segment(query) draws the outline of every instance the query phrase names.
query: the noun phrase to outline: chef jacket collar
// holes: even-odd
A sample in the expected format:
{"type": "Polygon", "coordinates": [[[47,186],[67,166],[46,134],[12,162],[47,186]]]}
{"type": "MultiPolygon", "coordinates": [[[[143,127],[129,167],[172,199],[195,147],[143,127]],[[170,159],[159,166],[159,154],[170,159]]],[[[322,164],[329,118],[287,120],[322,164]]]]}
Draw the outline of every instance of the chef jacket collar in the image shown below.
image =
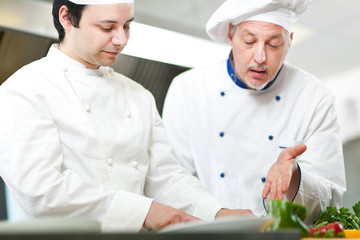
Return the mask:
{"type": "MultiPolygon", "coordinates": [[[[237,75],[232,65],[231,58],[231,54],[230,52],[227,62],[227,68],[228,74],[234,83],[241,88],[245,89],[249,89],[245,84],[237,75]]],[[[273,80],[271,81],[262,89],[260,91],[266,90],[268,88],[274,83],[278,76],[282,68],[282,66],[280,69],[273,80]]]]}
{"type": "Polygon", "coordinates": [[[107,67],[100,66],[98,69],[92,69],[86,68],[83,64],[68,56],[63,52],[58,49],[58,44],[53,44],[49,50],[47,57],[53,61],[56,61],[57,64],[61,70],[66,71],[75,71],[80,74],[89,75],[94,75],[101,76],[105,74],[105,72],[113,70],[111,68],[107,67]]]}

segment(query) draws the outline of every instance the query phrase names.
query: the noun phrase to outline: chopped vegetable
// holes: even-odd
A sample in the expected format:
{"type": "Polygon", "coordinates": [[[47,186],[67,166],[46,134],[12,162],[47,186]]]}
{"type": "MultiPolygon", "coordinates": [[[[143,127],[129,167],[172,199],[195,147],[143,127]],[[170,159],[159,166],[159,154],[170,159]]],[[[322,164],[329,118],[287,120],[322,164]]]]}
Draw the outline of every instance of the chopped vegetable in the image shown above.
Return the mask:
{"type": "Polygon", "coordinates": [[[355,204],[352,208],[354,212],[354,214],[351,213],[349,209],[342,207],[339,210],[335,207],[327,207],[326,211],[322,213],[318,220],[314,222],[313,227],[316,227],[330,223],[338,222],[342,224],[345,230],[346,229],[360,229],[360,200],[359,202],[355,204]]]}
{"type": "Polygon", "coordinates": [[[360,230],[344,230],[345,236],[345,238],[360,239],[360,230]]]}
{"type": "Polygon", "coordinates": [[[345,236],[344,229],[341,223],[337,222],[333,223],[331,223],[324,226],[315,227],[310,229],[310,237],[317,238],[344,238],[345,236]]]}
{"type": "Polygon", "coordinates": [[[306,207],[301,205],[282,200],[272,200],[268,202],[269,217],[270,216],[274,218],[273,224],[269,226],[267,230],[275,231],[279,230],[295,228],[300,230],[302,238],[309,236],[309,230],[307,226],[302,222],[306,216],[306,207]]]}

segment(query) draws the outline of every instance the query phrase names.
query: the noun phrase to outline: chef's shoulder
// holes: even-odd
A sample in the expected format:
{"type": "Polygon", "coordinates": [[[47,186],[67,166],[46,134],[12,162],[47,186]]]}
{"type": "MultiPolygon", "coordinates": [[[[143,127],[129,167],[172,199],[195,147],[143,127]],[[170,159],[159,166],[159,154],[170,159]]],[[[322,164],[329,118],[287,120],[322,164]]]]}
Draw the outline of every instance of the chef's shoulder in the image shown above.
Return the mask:
{"type": "Polygon", "coordinates": [[[15,88],[19,90],[22,89],[29,91],[31,90],[34,85],[34,80],[37,79],[41,79],[44,74],[49,73],[47,74],[54,73],[54,72],[49,69],[43,60],[44,59],[40,59],[25,65],[24,66],[20,68],[7,79],[1,86],[1,88],[6,89],[11,88],[15,88]]]}
{"type": "Polygon", "coordinates": [[[306,71],[298,67],[287,62],[285,62],[283,66],[282,72],[284,72],[284,79],[289,83],[288,85],[290,88],[297,89],[297,91],[301,91],[305,94],[306,92],[308,96],[312,96],[318,98],[322,98],[326,96],[331,98],[335,96],[332,91],[320,79],[313,74],[306,71]]]}

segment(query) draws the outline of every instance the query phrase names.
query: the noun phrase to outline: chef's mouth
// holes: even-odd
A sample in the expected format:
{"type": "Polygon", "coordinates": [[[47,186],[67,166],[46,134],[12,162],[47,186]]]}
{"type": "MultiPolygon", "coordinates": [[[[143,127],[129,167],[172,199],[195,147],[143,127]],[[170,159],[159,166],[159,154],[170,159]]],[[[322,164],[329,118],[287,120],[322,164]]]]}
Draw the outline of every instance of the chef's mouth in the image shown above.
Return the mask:
{"type": "Polygon", "coordinates": [[[262,69],[250,69],[250,71],[257,73],[266,73],[266,70],[262,69]]]}
{"type": "Polygon", "coordinates": [[[105,53],[115,56],[119,54],[121,52],[119,51],[106,51],[104,50],[105,53]]]}

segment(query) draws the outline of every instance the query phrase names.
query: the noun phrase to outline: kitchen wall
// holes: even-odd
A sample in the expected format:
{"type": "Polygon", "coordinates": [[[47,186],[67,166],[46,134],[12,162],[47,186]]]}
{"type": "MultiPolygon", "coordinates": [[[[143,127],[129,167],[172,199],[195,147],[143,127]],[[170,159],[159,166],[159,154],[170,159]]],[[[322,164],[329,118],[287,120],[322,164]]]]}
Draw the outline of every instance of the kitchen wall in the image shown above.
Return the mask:
{"type": "Polygon", "coordinates": [[[49,39],[33,35],[21,33],[16,31],[4,30],[0,32],[0,85],[12,74],[18,69],[23,66],[46,55],[46,53],[49,47],[54,40],[49,39]]]}
{"type": "MultiPolygon", "coordinates": [[[[347,191],[344,196],[343,202],[343,206],[352,210],[352,206],[360,200],[360,186],[359,188],[360,180],[360,137],[344,144],[343,149],[344,151],[345,167],[347,186],[347,191]]],[[[336,169],[326,169],[326,166],[323,167],[328,171],[336,171],[336,169]]]]}

